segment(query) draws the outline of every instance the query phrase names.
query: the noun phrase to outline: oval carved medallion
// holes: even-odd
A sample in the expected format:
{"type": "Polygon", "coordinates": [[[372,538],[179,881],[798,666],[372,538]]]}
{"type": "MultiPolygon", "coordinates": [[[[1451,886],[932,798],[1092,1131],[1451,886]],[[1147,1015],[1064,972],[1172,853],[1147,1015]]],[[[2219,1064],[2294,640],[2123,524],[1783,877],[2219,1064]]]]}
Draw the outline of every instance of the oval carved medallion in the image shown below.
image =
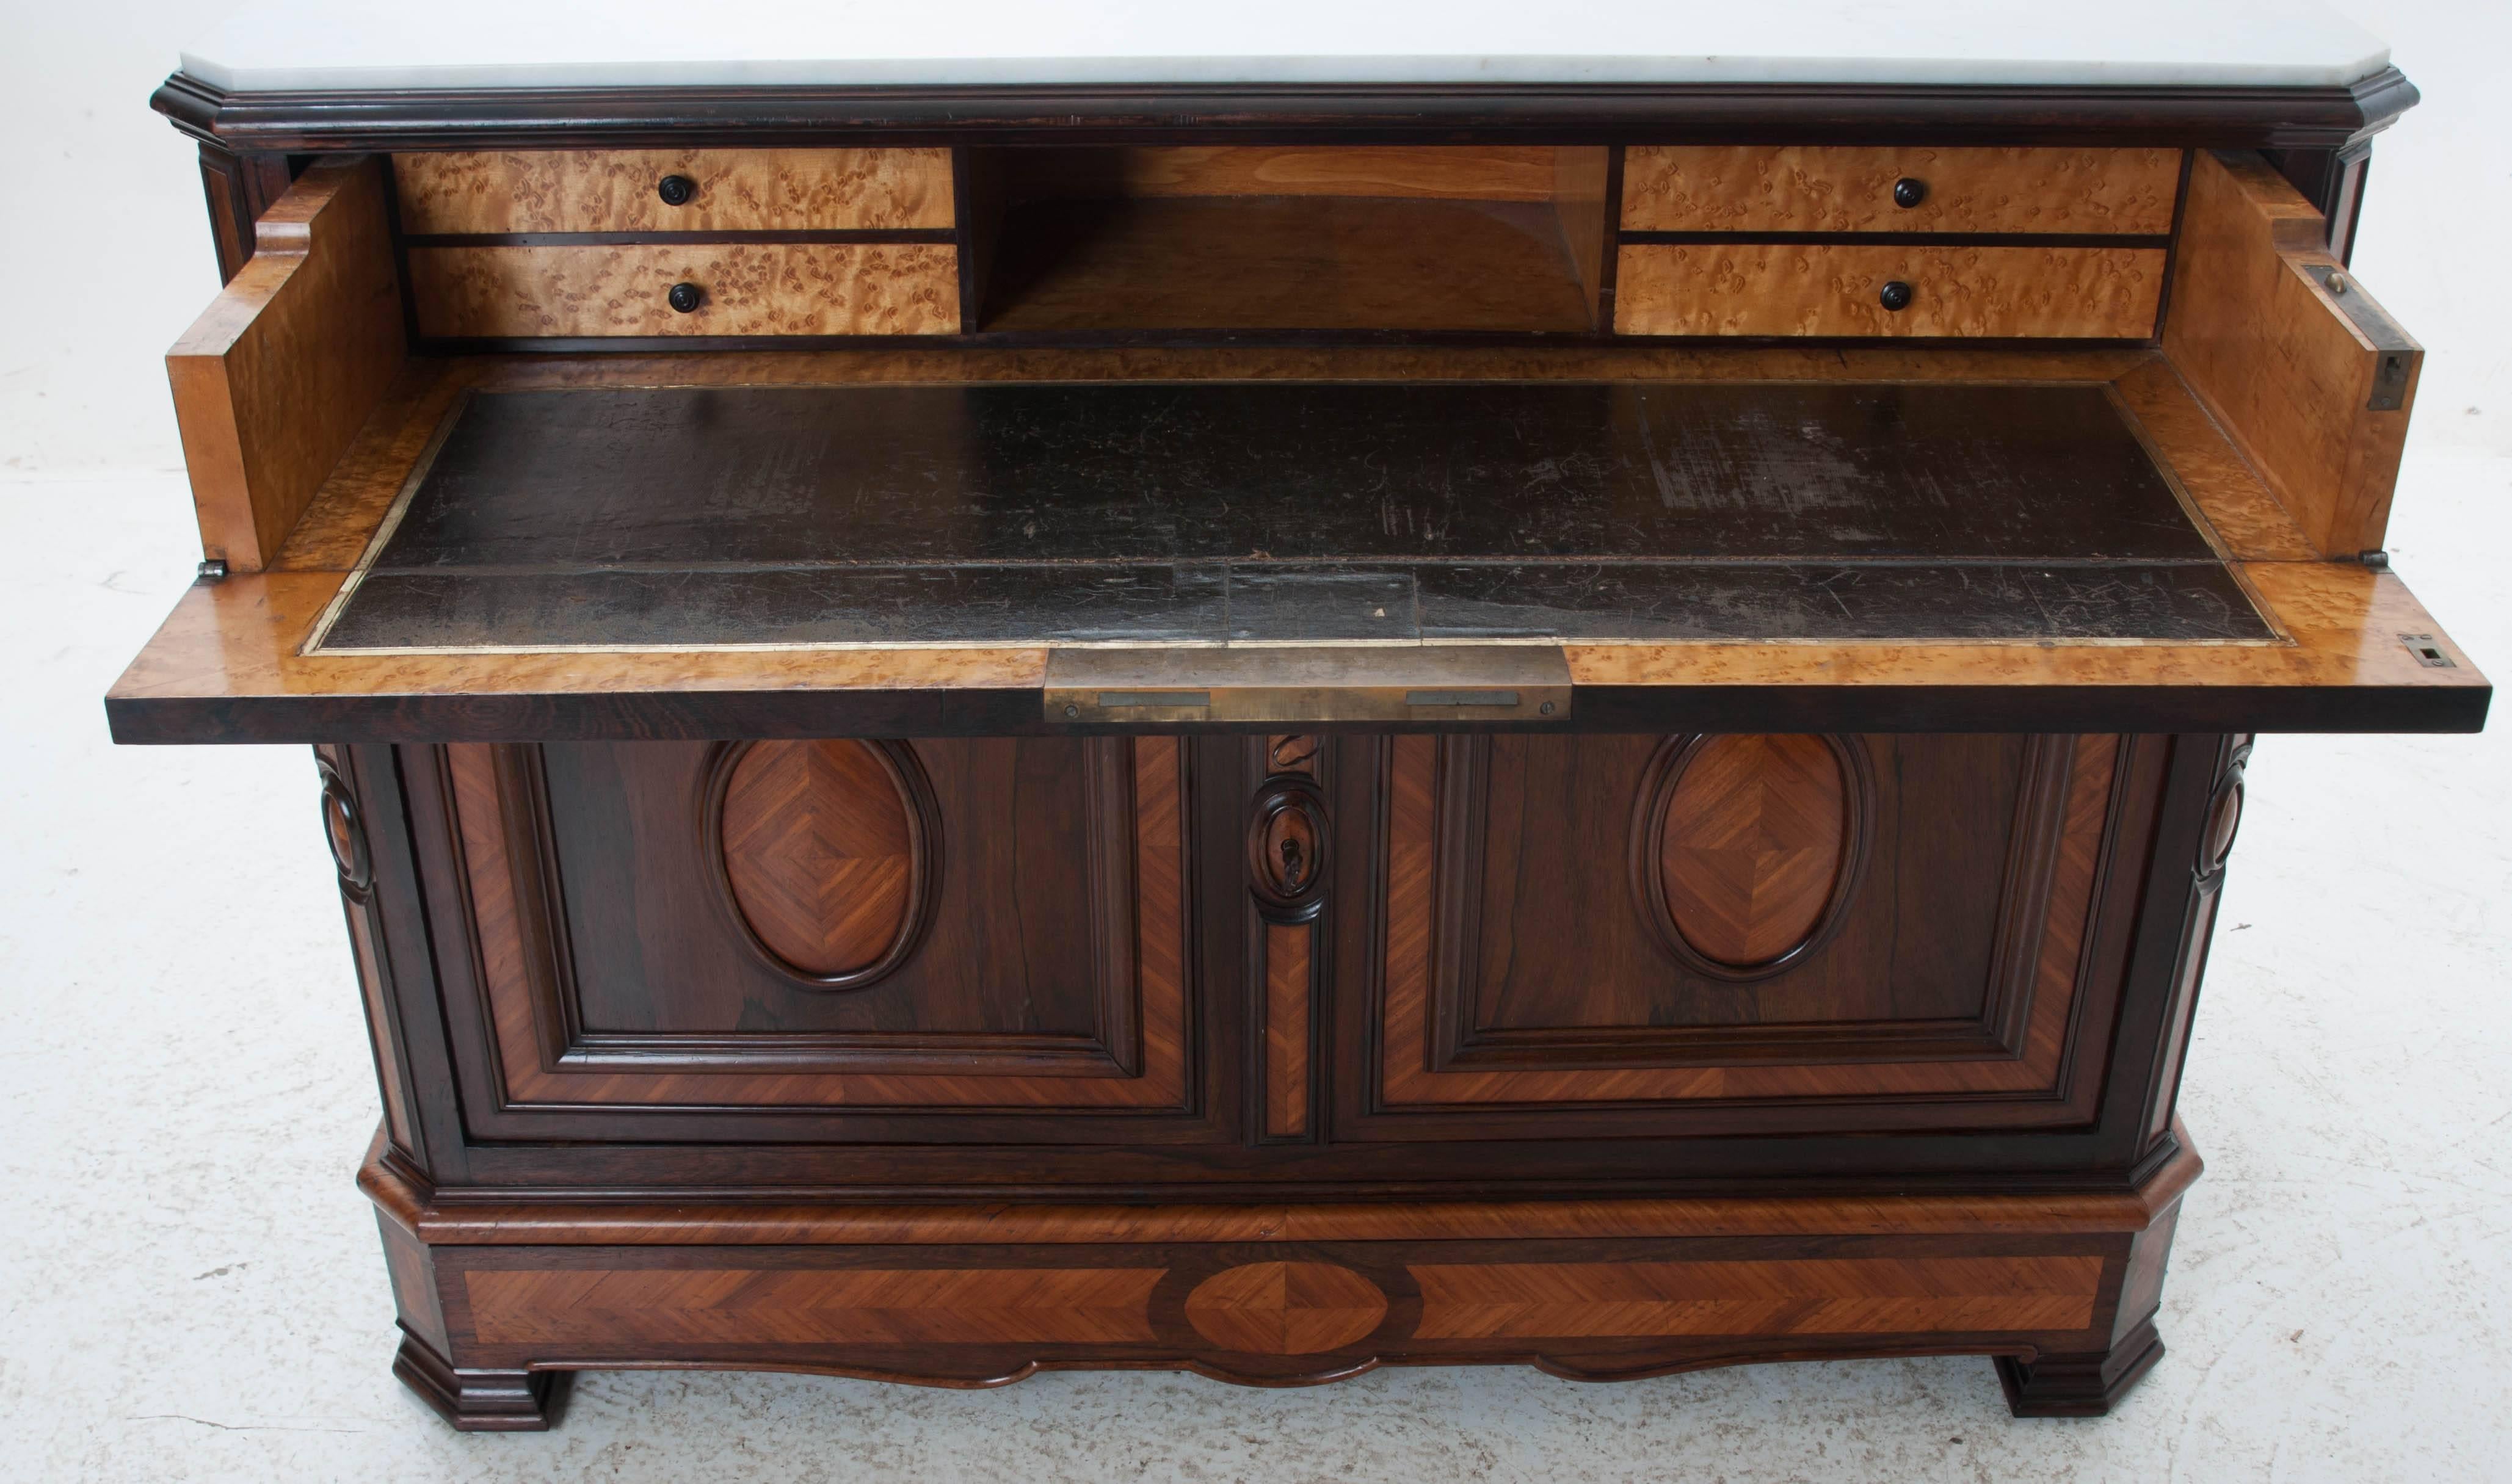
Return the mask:
{"type": "Polygon", "coordinates": [[[812,988],[850,988],[866,985],[896,967],[912,952],[929,908],[938,834],[929,787],[906,744],[846,739],[733,743],[719,750],[709,771],[702,840],[717,862],[726,899],[747,942],[774,969],[812,988]]]}
{"type": "Polygon", "coordinates": [[[1710,734],[1671,740],[1653,762],[1632,836],[1633,882],[1642,916],[1671,954],[1698,972],[1732,981],[1764,978],[1799,961],[1837,927],[1864,861],[1872,789],[1865,750],[1855,738],[1788,734],[1710,734]]]}
{"type": "Polygon", "coordinates": [[[1266,1262],[1228,1269],[1201,1281],[1184,1303],[1187,1319],[1201,1336],[1219,1347],[1253,1353],[1287,1355],[1317,1353],[1357,1343],[1376,1330],[1389,1308],[1386,1296],[1374,1282],[1359,1272],[1330,1263],[1266,1262]]]}

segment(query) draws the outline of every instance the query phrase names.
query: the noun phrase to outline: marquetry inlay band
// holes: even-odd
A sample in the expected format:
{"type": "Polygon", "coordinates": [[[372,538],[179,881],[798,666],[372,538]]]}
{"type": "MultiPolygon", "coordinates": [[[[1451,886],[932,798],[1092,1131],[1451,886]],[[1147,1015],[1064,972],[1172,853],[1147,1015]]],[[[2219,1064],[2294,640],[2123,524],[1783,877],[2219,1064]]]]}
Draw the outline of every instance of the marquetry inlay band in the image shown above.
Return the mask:
{"type": "Polygon", "coordinates": [[[480,1337],[486,1343],[558,1346],[625,1338],[655,1345],[696,1345],[726,1342],[891,1346],[1145,1342],[1155,1338],[1149,1314],[1150,1295],[1163,1272],[1158,1268],[1041,1268],[1038,1269],[719,1269],[468,1272],[464,1281],[480,1337]]]}
{"type": "Polygon", "coordinates": [[[1846,1334],[1896,1332],[2006,1332],[2077,1329],[2092,1323],[2103,1260],[2091,1256],[1563,1264],[1418,1265],[1410,1269],[1423,1296],[1418,1339],[1493,1339],[1846,1334]]]}

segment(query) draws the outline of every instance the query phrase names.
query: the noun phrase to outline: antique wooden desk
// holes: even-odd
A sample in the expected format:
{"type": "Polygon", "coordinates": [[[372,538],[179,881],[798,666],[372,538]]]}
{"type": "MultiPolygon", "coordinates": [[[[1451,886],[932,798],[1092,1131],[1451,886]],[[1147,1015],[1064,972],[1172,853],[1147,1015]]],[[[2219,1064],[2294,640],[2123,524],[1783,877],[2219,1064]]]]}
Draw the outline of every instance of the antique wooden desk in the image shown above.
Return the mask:
{"type": "Polygon", "coordinates": [[[694,28],[635,6],[571,55],[544,18],[454,4],[417,55],[310,8],[233,25],[190,57],[154,101],[198,146],[225,289],[169,358],[206,554],[202,577],[107,700],[124,742],[311,742],[382,1092],[383,1125],[366,1165],[403,1331],[396,1371],[462,1428],[546,1426],[573,1369],[780,1367],[978,1386],[1056,1366],[1178,1367],[1263,1385],[1336,1379],[1384,1363],[1519,1362],[1596,1379],[1766,1358],[1982,1352],[2020,1414],[2100,1414],[2161,1354],[2153,1320],[2180,1197],[2199,1167],[2173,1104],[2255,732],[2476,729],[2492,691],[2380,554],[2421,352],[2344,268],[2372,138],[2416,97],[2375,43],[2324,15],[2201,4],[2029,22],[1959,5],[1937,37],[1770,4],[1728,20],[1596,0],[1515,23],[1473,12],[1287,5],[1227,23],[1015,7],[714,15],[694,28]]]}

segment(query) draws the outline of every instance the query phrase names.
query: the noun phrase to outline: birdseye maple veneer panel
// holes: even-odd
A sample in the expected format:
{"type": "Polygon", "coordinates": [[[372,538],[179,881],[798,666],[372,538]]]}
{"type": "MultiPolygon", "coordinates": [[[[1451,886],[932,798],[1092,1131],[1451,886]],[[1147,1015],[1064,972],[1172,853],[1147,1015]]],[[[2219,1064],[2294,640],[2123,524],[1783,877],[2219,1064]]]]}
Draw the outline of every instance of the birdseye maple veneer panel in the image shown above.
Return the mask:
{"type": "Polygon", "coordinates": [[[411,289],[421,335],[453,338],[887,334],[952,333],[960,328],[956,249],[946,245],[912,243],[791,243],[728,241],[699,244],[414,247],[408,252],[411,289]],[[694,309],[679,310],[669,296],[680,284],[692,285],[698,296],[694,309]]]}
{"type": "Polygon", "coordinates": [[[403,231],[415,235],[536,233],[950,229],[954,218],[950,150],[938,148],[903,149],[694,149],[404,153],[393,158],[403,231]],[[659,183],[669,176],[687,181],[694,192],[677,206],[662,199],[659,183]]]}
{"type": "Polygon", "coordinates": [[[1695,145],[1630,147],[1625,152],[1622,226],[1632,231],[2161,235],[2171,232],[2182,155],[2178,149],[2116,149],[1695,145]],[[1895,187],[1905,179],[1922,187],[1918,203],[1905,207],[1896,199],[1895,187]]]}
{"type": "Polygon", "coordinates": [[[1629,244],[1620,247],[1616,330],[1626,334],[2141,338],[2154,333],[2168,254],[2159,248],[1917,247],[1711,242],[1693,244],[1629,244]],[[1887,283],[1906,284],[1912,295],[1903,309],[1888,309],[1881,298],[1887,283]]]}

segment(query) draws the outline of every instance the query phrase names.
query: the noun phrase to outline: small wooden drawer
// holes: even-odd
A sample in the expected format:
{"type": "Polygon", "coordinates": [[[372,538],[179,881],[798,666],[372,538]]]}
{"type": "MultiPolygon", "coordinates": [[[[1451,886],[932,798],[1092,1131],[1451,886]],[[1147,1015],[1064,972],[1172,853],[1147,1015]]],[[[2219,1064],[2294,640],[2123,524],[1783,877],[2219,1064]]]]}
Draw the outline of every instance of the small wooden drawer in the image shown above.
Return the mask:
{"type": "Polygon", "coordinates": [[[957,250],[938,244],[800,244],[735,243],[414,248],[409,253],[410,280],[422,336],[472,338],[724,335],[936,334],[959,330],[957,250]],[[697,304],[686,312],[671,299],[678,285],[691,285],[697,304]]]}
{"type": "Polygon", "coordinates": [[[1715,146],[1635,146],[1625,152],[1622,226],[1630,231],[2020,233],[2160,236],[2171,232],[2183,155],[2171,149],[1715,146]]]}
{"type": "Polygon", "coordinates": [[[2161,249],[1794,245],[1739,243],[1624,245],[1619,254],[1615,329],[1619,333],[1653,335],[2045,337],[2142,339],[2154,335],[2167,255],[2161,249]],[[1898,311],[1885,306],[1887,285],[1907,286],[1908,301],[1898,311]]]}
{"type": "Polygon", "coordinates": [[[393,158],[403,231],[414,235],[528,233],[950,229],[955,223],[950,153],[944,149],[681,150],[411,153],[393,158]],[[664,181],[675,176],[688,192],[677,205],[666,199],[664,181]]]}

